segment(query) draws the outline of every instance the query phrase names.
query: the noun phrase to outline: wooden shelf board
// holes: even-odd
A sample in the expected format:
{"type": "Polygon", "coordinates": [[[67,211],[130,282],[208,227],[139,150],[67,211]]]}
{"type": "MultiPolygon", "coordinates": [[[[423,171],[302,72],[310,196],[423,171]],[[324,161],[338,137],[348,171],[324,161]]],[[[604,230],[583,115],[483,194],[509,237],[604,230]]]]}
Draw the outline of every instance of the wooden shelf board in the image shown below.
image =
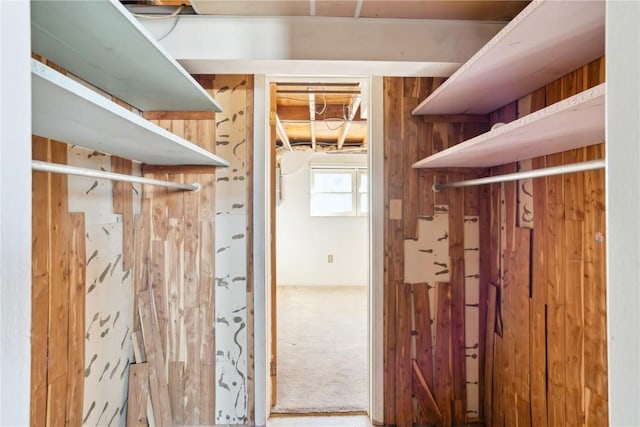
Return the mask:
{"type": "Polygon", "coordinates": [[[438,114],[486,114],[530,93],[569,72],[604,55],[605,39],[605,2],[601,0],[591,1],[568,1],[534,0],[479,51],[456,71],[451,77],[412,111],[413,115],[438,114]]]}
{"type": "Polygon", "coordinates": [[[605,138],[605,116],[604,112],[605,84],[602,84],[533,113],[414,163],[413,168],[478,167],[491,167],[604,142],[605,138]]]}
{"type": "Polygon", "coordinates": [[[228,166],[228,162],[200,147],[173,134],[126,109],[116,104],[109,99],[37,61],[32,59],[32,130],[34,134],[144,163],[163,165],[195,165],[228,166]]]}
{"type": "Polygon", "coordinates": [[[143,111],[221,111],[220,106],[149,34],[145,28],[116,0],[74,1],[35,1],[31,3],[32,51],[50,60],[86,81],[143,111]]]}

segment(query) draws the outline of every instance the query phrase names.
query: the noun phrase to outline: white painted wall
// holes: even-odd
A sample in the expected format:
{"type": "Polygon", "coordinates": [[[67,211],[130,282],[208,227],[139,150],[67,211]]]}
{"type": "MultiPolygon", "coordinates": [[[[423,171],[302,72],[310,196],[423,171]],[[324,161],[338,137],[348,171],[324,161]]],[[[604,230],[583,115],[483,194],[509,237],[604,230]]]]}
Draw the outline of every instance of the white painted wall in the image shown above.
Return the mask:
{"type": "Polygon", "coordinates": [[[28,425],[30,404],[30,352],[31,298],[31,137],[30,30],[30,10],[28,1],[0,1],[0,425],[13,426],[28,425]]]}
{"type": "Polygon", "coordinates": [[[309,215],[310,195],[310,165],[335,165],[366,166],[367,159],[365,154],[347,154],[341,155],[321,153],[314,153],[310,151],[284,152],[281,158],[281,184],[282,200],[276,211],[277,286],[366,286],[368,282],[368,258],[369,254],[368,229],[368,217],[313,217],[309,215]],[[333,263],[328,263],[328,255],[333,255],[333,263]]]}
{"type": "Polygon", "coordinates": [[[636,1],[608,1],[606,15],[606,72],[607,88],[606,109],[607,131],[606,137],[607,238],[607,285],[608,352],[609,386],[609,417],[611,426],[640,426],[640,302],[640,222],[638,215],[640,208],[640,3],[636,1]]]}

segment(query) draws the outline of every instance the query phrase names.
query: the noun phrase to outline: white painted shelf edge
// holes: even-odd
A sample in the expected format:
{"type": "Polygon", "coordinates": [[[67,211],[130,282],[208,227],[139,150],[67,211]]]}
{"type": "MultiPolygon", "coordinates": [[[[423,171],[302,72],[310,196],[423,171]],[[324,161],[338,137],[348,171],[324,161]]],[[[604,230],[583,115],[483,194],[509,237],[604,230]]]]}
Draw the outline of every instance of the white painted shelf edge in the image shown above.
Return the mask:
{"type": "Polygon", "coordinates": [[[42,63],[32,59],[32,130],[34,134],[144,163],[160,165],[193,165],[230,166],[227,161],[192,143],[171,133],[136,114],[116,104],[107,98],[54,70],[42,63]]]}
{"type": "Polygon", "coordinates": [[[534,0],[430,95],[411,111],[413,115],[436,114],[486,114],[511,102],[579,67],[604,55],[605,5],[604,0],[590,1],[570,1],[534,0]]]}
{"type": "Polygon", "coordinates": [[[599,85],[535,112],[423,159],[413,164],[413,168],[481,167],[491,167],[604,142],[605,136],[605,123],[604,104],[606,83],[599,85]]]}
{"type": "Polygon", "coordinates": [[[32,1],[32,50],[93,85],[143,111],[223,111],[215,100],[150,34],[118,0],[96,0],[88,1],[66,0],[32,1]]]}

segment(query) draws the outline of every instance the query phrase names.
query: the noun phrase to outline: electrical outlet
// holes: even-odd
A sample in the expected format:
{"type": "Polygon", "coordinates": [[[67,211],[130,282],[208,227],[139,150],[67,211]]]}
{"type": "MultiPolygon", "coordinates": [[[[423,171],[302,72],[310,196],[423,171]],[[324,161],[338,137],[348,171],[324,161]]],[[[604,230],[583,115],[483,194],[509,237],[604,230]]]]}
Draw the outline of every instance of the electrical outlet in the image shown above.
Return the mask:
{"type": "Polygon", "coordinates": [[[333,255],[328,255],[328,263],[333,263],[333,255]]]}

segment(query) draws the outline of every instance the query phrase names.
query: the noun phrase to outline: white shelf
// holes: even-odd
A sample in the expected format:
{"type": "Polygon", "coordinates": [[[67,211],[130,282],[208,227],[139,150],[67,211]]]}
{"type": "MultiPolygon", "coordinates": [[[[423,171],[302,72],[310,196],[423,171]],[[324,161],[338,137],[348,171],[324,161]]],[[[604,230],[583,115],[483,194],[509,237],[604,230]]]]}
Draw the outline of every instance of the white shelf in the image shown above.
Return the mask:
{"type": "Polygon", "coordinates": [[[39,62],[32,59],[32,133],[38,135],[144,163],[160,165],[196,165],[229,166],[228,162],[202,148],[175,135],[120,106],[105,97],[39,62]]]}
{"type": "Polygon", "coordinates": [[[221,111],[220,106],[149,34],[145,28],[116,0],[70,1],[31,1],[32,51],[54,62],[80,78],[144,111],[221,111]]]}
{"type": "Polygon", "coordinates": [[[572,1],[534,0],[529,5],[435,91],[411,112],[415,115],[438,114],[487,114],[537,89],[579,67],[604,55],[605,39],[605,4],[604,0],[588,1],[572,1]]]}
{"type": "Polygon", "coordinates": [[[604,83],[516,120],[428,157],[413,164],[413,168],[480,167],[491,167],[573,149],[605,141],[605,116],[604,112],[605,86],[604,83]]]}

